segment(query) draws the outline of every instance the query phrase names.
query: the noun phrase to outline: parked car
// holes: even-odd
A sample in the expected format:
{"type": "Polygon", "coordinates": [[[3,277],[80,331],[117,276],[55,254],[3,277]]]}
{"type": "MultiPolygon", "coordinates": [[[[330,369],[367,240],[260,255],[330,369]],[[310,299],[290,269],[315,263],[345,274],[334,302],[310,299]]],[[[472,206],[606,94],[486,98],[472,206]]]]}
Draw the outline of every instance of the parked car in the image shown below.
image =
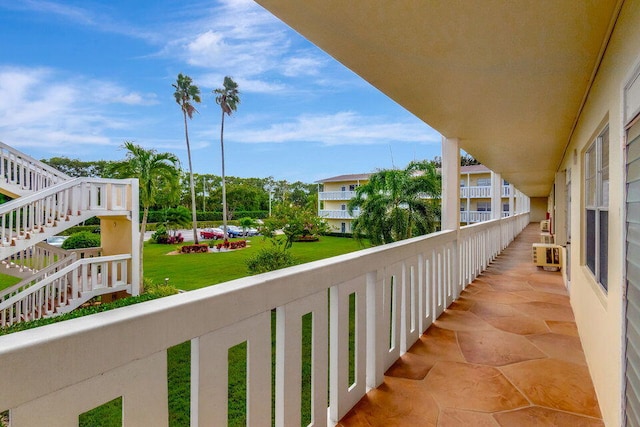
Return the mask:
{"type": "Polygon", "coordinates": [[[222,230],[218,228],[208,228],[210,229],[205,229],[200,231],[200,237],[204,239],[222,239],[224,238],[224,234],[222,230]]]}
{"type": "Polygon", "coordinates": [[[245,234],[244,230],[240,227],[232,225],[228,225],[230,226],[227,226],[227,233],[229,237],[234,238],[244,236],[245,234]]]}
{"type": "Polygon", "coordinates": [[[53,236],[46,239],[46,243],[53,246],[60,247],[61,247],[63,243],[68,237],[69,236],[53,236]]]}
{"type": "Polygon", "coordinates": [[[255,228],[249,228],[245,230],[245,236],[249,236],[248,237],[252,236],[256,236],[260,234],[258,230],[255,228]]]}

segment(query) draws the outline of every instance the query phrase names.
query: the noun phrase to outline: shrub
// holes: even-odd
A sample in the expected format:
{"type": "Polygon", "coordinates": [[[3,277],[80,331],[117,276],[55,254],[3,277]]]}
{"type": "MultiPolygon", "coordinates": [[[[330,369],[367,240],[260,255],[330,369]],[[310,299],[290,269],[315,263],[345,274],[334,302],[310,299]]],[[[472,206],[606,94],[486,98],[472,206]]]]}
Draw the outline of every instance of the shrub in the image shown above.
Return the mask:
{"type": "Polygon", "coordinates": [[[77,226],[71,227],[68,229],[61,231],[60,231],[59,235],[70,236],[79,232],[84,231],[90,232],[96,234],[100,234],[100,227],[95,225],[84,225],[82,226],[77,226]]]}
{"type": "Polygon", "coordinates": [[[87,231],[80,231],[82,232],[75,233],[70,236],[64,241],[62,245],[62,249],[76,249],[87,248],[100,247],[101,243],[100,236],[87,231]]]}
{"type": "Polygon", "coordinates": [[[295,263],[293,256],[287,251],[275,246],[261,249],[252,257],[246,260],[247,267],[250,274],[255,274],[262,273],[279,269],[294,265],[295,263]]]}
{"type": "Polygon", "coordinates": [[[152,235],[151,238],[154,242],[161,244],[166,244],[168,240],[168,234],[165,226],[161,225],[160,225],[152,235]]]}
{"type": "Polygon", "coordinates": [[[176,294],[178,293],[178,289],[171,285],[167,283],[162,283],[160,284],[154,283],[151,279],[143,279],[144,284],[143,288],[144,290],[144,294],[148,294],[152,295],[156,297],[163,297],[176,294]]]}

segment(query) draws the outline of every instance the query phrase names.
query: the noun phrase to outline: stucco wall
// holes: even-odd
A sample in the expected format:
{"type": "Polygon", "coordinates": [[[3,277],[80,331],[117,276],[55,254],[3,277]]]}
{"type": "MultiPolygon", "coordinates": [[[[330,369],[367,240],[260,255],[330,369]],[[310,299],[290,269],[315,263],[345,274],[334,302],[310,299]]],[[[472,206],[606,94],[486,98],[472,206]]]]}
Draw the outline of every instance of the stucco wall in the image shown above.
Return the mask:
{"type": "Polygon", "coordinates": [[[547,208],[548,198],[544,197],[544,198],[540,197],[536,198],[530,198],[530,222],[539,222],[546,219],[547,208]]]}
{"type": "Polygon", "coordinates": [[[607,426],[621,426],[622,368],[622,333],[624,274],[624,174],[622,96],[622,88],[640,57],[640,2],[627,1],[624,5],[602,62],[559,170],[568,170],[571,174],[571,275],[570,294],[578,328],[605,422],[607,426]],[[609,261],[608,292],[604,291],[584,264],[584,177],[583,164],[584,152],[608,123],[610,142],[609,169],[610,173],[609,192],[609,261]]]}

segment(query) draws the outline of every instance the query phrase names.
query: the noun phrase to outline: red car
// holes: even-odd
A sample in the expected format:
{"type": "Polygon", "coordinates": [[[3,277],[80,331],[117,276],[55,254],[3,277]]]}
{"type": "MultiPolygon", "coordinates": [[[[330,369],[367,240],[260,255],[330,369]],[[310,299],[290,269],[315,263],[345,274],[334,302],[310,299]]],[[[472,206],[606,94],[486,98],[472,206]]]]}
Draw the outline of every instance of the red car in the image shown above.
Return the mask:
{"type": "Polygon", "coordinates": [[[200,231],[200,237],[204,239],[223,239],[224,235],[223,231],[222,230],[217,228],[212,228],[214,229],[205,229],[200,231]]]}

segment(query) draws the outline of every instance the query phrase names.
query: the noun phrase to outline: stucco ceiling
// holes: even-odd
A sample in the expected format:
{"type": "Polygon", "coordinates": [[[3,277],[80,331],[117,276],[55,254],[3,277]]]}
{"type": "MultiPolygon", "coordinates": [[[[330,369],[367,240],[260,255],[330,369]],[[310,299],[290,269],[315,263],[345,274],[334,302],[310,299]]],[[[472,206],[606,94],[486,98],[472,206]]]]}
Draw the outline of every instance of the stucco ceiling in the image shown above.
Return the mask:
{"type": "Polygon", "coordinates": [[[548,195],[556,172],[618,11],[620,0],[482,0],[255,0],[315,44],[446,137],[459,138],[461,148],[471,154],[531,197],[548,195]]]}

